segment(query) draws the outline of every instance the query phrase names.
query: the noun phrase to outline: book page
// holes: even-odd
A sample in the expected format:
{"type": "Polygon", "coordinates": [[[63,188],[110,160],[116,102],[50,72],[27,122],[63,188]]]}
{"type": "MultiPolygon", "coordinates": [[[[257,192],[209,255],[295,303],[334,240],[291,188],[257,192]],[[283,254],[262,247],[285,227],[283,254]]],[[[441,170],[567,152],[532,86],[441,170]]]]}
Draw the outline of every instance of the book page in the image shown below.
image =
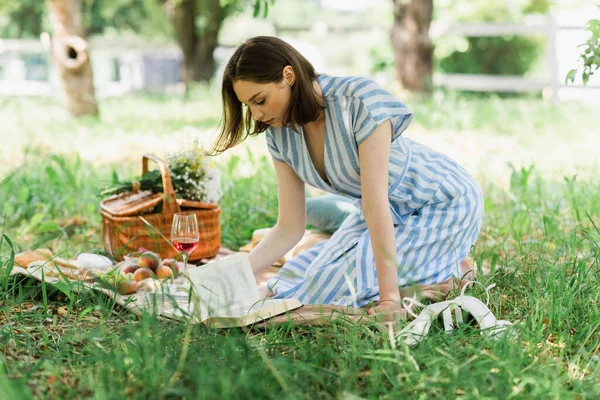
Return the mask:
{"type": "Polygon", "coordinates": [[[155,305],[160,310],[171,307],[177,308],[178,307],[182,307],[187,308],[189,301],[189,290],[190,286],[189,283],[185,284],[164,283],[156,290],[147,293],[143,299],[143,305],[148,308],[153,308],[155,305]]]}
{"type": "Polygon", "coordinates": [[[261,316],[264,318],[283,313],[297,307],[302,306],[297,299],[261,299],[253,305],[247,306],[243,306],[229,309],[224,312],[217,315],[213,315],[214,318],[243,318],[249,316],[261,316]]]}
{"type": "MultiPolygon", "coordinates": [[[[256,323],[301,307],[302,305],[296,298],[291,299],[271,299],[261,300],[251,307],[240,307],[233,309],[229,309],[224,312],[212,316],[204,321],[208,326],[217,328],[236,327],[244,326],[256,323]]],[[[163,315],[174,319],[185,320],[190,315],[194,315],[194,306],[191,304],[180,304],[179,307],[168,309],[163,312],[163,315]]],[[[194,322],[199,322],[195,318],[194,322]]]]}
{"type": "Polygon", "coordinates": [[[196,318],[202,321],[212,316],[219,316],[229,314],[234,310],[248,309],[259,300],[258,288],[249,261],[247,253],[227,257],[187,271],[194,293],[193,309],[197,309],[196,318]]]}

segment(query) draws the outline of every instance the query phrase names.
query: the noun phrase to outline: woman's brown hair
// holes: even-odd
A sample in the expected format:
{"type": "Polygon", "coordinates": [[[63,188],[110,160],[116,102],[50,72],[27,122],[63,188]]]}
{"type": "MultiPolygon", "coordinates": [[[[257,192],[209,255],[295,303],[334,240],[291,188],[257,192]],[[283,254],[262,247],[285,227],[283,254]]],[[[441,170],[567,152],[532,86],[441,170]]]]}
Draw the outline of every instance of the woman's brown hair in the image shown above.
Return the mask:
{"type": "Polygon", "coordinates": [[[279,38],[266,36],[257,36],[246,41],[237,48],[227,64],[223,75],[222,92],[223,112],[221,122],[221,131],[217,139],[207,154],[212,155],[217,155],[245,140],[249,136],[255,136],[265,131],[270,126],[260,121],[253,121],[251,112],[244,113],[242,105],[233,89],[233,83],[238,80],[246,80],[261,84],[282,82],[283,77],[283,69],[289,65],[294,69],[295,79],[291,89],[291,98],[284,114],[283,125],[291,124],[292,129],[296,130],[296,124],[302,125],[317,119],[320,113],[324,108],[320,103],[313,87],[313,81],[318,77],[312,64],[293,47],[279,38]]]}

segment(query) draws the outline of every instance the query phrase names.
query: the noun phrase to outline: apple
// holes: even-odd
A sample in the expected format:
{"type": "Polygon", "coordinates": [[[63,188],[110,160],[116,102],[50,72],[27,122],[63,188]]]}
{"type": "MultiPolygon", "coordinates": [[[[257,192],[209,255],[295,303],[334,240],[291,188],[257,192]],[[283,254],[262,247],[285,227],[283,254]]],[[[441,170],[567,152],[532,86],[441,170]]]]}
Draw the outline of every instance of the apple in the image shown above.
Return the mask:
{"type": "Polygon", "coordinates": [[[177,278],[180,272],[180,267],[176,261],[177,260],[171,259],[165,259],[162,264],[167,267],[170,268],[174,277],[177,278]]]}
{"type": "Polygon", "coordinates": [[[129,281],[131,282],[122,282],[118,283],[117,288],[119,294],[124,295],[129,295],[137,292],[138,288],[138,282],[134,281],[129,281]]]}
{"type": "Polygon", "coordinates": [[[147,278],[154,278],[155,275],[154,275],[153,271],[148,268],[139,268],[133,273],[133,277],[135,281],[139,282],[147,278]]]}
{"type": "Polygon", "coordinates": [[[139,256],[139,261],[138,263],[141,268],[147,268],[153,271],[154,273],[160,264],[160,259],[157,254],[152,252],[146,251],[139,256]]]}
{"type": "Polygon", "coordinates": [[[162,265],[156,269],[156,275],[158,279],[160,279],[173,278],[174,274],[173,270],[168,266],[162,265]]]}
{"type": "Polygon", "coordinates": [[[138,265],[132,264],[126,264],[121,270],[123,273],[128,274],[134,273],[136,270],[140,268],[138,265]]]}

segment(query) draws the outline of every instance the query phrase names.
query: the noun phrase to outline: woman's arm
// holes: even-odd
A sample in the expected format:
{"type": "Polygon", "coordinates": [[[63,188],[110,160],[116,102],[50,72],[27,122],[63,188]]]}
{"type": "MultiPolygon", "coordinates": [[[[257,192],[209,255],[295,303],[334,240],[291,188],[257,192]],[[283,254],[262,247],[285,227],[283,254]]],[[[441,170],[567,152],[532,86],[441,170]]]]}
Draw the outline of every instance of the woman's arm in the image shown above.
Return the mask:
{"type": "Polygon", "coordinates": [[[359,145],[359,159],[362,193],[362,204],[363,212],[369,231],[377,271],[381,302],[387,301],[400,302],[400,294],[398,286],[398,273],[396,261],[396,249],[395,236],[391,214],[389,207],[388,182],[389,158],[392,132],[391,123],[388,119],[376,128],[374,132],[359,145]]]}
{"type": "Polygon", "coordinates": [[[275,226],[259,243],[249,254],[250,263],[254,273],[268,267],[280,259],[294,246],[299,242],[305,231],[306,222],[305,185],[290,165],[273,159],[275,169],[277,177],[278,193],[278,220],[275,226]]]}

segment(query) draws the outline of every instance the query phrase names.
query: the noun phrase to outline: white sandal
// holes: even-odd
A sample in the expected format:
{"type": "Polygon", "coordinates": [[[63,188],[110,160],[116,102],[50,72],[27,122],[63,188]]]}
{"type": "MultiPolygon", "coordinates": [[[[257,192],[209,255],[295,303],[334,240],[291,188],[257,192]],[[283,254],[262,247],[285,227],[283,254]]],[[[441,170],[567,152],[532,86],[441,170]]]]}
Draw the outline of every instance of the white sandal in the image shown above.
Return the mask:
{"type": "Polygon", "coordinates": [[[495,284],[485,287],[487,299],[486,304],[474,297],[464,295],[466,288],[471,284],[476,283],[483,286],[480,282],[470,281],[463,286],[460,296],[455,299],[436,303],[429,305],[424,305],[416,300],[416,294],[411,298],[402,298],[403,307],[416,318],[396,335],[396,339],[402,339],[407,345],[413,345],[419,342],[428,333],[432,323],[442,313],[444,328],[446,332],[452,331],[455,327],[463,323],[462,312],[464,310],[473,316],[483,333],[492,338],[498,337],[499,334],[505,331],[507,326],[512,325],[509,321],[503,320],[498,320],[488,308],[489,300],[489,290],[495,286],[495,284]],[[411,310],[415,305],[423,308],[423,311],[418,315],[411,310]],[[455,317],[455,324],[452,319],[452,314],[453,310],[455,317]]]}

